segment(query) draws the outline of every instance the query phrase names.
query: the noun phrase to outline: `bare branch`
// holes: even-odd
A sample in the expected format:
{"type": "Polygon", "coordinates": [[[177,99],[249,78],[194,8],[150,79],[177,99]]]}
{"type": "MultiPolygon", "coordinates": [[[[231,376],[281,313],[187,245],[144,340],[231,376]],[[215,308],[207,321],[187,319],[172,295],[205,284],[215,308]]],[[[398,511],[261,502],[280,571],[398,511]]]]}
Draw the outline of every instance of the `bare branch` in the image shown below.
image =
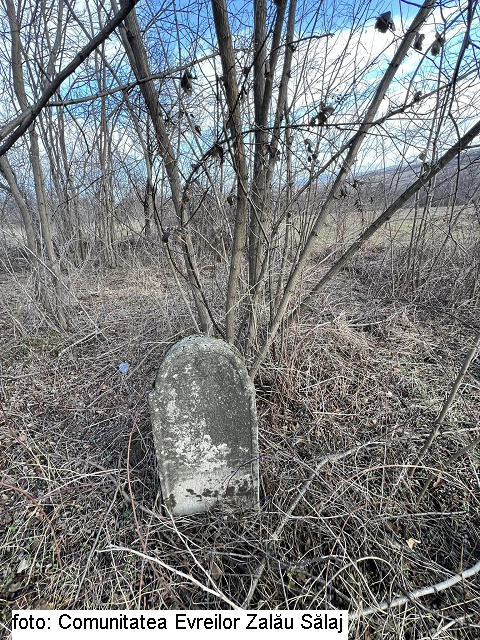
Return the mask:
{"type": "Polygon", "coordinates": [[[396,598],[391,601],[385,601],[381,603],[376,607],[371,607],[358,611],[353,614],[349,615],[349,620],[351,621],[360,619],[380,611],[387,611],[393,608],[401,606],[405,604],[412,603],[417,599],[427,595],[434,594],[452,587],[461,582],[477,574],[480,570],[480,561],[479,561],[469,569],[442,582],[422,588],[412,592],[408,595],[396,598]]]}
{"type": "Polygon", "coordinates": [[[358,152],[382,101],[400,65],[407,54],[414,39],[417,30],[430,14],[435,4],[433,0],[426,0],[409,27],[376,91],[364,117],[364,121],[355,135],[343,164],[310,233],[304,248],[300,255],[287,283],[277,311],[269,329],[268,335],[250,370],[250,374],[253,378],[264,360],[275,337],[287,310],[296,285],[299,280],[306,262],[314,247],[319,230],[324,220],[332,208],[335,199],[339,194],[355,160],[358,152]]]}
{"type": "Polygon", "coordinates": [[[336,262],[307,295],[299,306],[291,312],[290,317],[304,312],[313,298],[343,267],[363,245],[384,224],[417,192],[423,187],[453,159],[463,150],[467,148],[472,140],[480,133],[480,120],[432,166],[430,167],[395,200],[360,236],[336,262]]]}
{"type": "MultiPolygon", "coordinates": [[[[75,57],[67,67],[59,73],[45,89],[39,100],[32,106],[27,109],[23,115],[22,119],[16,130],[7,138],[0,148],[0,156],[4,155],[27,130],[61,85],[88,57],[119,25],[140,0],[126,0],[124,5],[106,25],[75,57]]],[[[9,130],[9,125],[7,124],[5,129],[9,130]]]]}
{"type": "Polygon", "coordinates": [[[109,545],[106,549],[98,550],[97,553],[105,553],[111,551],[121,551],[133,554],[143,559],[158,565],[166,569],[176,575],[191,582],[204,591],[224,601],[234,610],[240,610],[241,608],[233,602],[218,589],[214,590],[208,587],[190,575],[178,570],[171,566],[152,556],[147,555],[134,549],[112,545],[109,545]]]}

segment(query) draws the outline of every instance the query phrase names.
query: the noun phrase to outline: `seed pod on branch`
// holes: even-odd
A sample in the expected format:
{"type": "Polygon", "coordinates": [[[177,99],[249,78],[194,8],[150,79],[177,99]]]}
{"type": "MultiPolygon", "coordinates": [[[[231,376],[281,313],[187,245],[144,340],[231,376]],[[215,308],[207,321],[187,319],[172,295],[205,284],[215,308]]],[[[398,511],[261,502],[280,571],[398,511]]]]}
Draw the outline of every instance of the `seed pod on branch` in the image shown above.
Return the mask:
{"type": "Polygon", "coordinates": [[[224,149],[221,144],[215,143],[207,153],[210,157],[219,159],[220,165],[223,165],[224,161],[224,149]]]}
{"type": "Polygon", "coordinates": [[[425,35],[417,32],[416,37],[414,43],[413,48],[418,51],[422,51],[423,49],[423,42],[425,38],[425,35]]]}
{"type": "Polygon", "coordinates": [[[436,35],[434,42],[431,46],[431,52],[432,56],[437,56],[440,52],[441,48],[444,46],[445,42],[445,37],[443,33],[437,32],[436,35]]]}
{"type": "Polygon", "coordinates": [[[333,114],[334,110],[333,106],[325,104],[322,100],[319,105],[319,109],[318,114],[311,118],[308,126],[314,126],[318,123],[319,127],[325,125],[329,116],[333,114]]]}
{"type": "Polygon", "coordinates": [[[280,152],[278,148],[274,148],[272,145],[268,145],[268,152],[270,156],[271,159],[274,160],[278,159],[280,156],[280,152]]]}
{"type": "Polygon", "coordinates": [[[192,80],[193,76],[189,70],[185,70],[183,76],[182,76],[180,85],[181,87],[188,96],[192,96],[192,80]]]}
{"type": "Polygon", "coordinates": [[[395,32],[395,26],[392,20],[392,15],[390,11],[381,14],[377,19],[375,25],[375,29],[379,30],[382,33],[386,33],[390,29],[395,32]]]}
{"type": "Polygon", "coordinates": [[[334,112],[334,107],[330,105],[326,105],[323,103],[321,103],[321,108],[317,116],[318,121],[319,125],[325,125],[329,116],[334,112]]]}

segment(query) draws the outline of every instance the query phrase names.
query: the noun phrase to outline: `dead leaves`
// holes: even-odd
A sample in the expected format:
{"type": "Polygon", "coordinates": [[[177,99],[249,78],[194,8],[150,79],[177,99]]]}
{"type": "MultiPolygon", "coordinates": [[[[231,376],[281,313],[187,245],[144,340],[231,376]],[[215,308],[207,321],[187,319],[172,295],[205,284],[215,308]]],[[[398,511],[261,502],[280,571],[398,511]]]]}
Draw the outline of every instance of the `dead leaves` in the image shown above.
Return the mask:
{"type": "Polygon", "coordinates": [[[375,29],[379,30],[382,33],[386,33],[389,29],[395,32],[395,26],[392,19],[392,15],[390,11],[381,14],[377,19],[375,25],[375,29]]]}

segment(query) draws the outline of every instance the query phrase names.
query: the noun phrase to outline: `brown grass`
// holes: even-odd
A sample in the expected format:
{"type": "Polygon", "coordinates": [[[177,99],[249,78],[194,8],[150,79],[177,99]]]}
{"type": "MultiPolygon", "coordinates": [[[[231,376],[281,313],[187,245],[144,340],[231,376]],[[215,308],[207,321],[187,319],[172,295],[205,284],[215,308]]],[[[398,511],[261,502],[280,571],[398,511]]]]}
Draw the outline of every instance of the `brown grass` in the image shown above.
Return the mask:
{"type": "MultiPolygon", "coordinates": [[[[285,329],[256,380],[260,432],[261,510],[239,516],[219,506],[207,514],[171,520],[160,512],[161,499],[149,423],[147,394],[162,356],[171,344],[193,329],[172,283],[155,263],[105,272],[91,269],[73,286],[75,331],[67,336],[54,332],[32,308],[25,275],[3,274],[3,298],[8,305],[0,321],[2,334],[0,384],[0,604],[2,627],[7,630],[11,608],[140,609],[223,608],[229,605],[176,572],[182,572],[241,606],[249,592],[253,573],[266,557],[265,568],[250,603],[251,608],[309,609],[346,608],[353,613],[440,582],[474,565],[480,559],[479,452],[473,448],[451,467],[420,504],[417,499],[429,470],[439,470],[443,461],[478,434],[480,411],[480,370],[474,362],[459,397],[429,455],[411,480],[405,475],[441,407],[475,333],[472,321],[479,309],[471,304],[460,311],[442,299],[432,308],[434,288],[422,297],[407,291],[397,298],[392,294],[387,253],[365,251],[318,299],[309,317],[285,329]],[[163,567],[131,552],[112,550],[111,545],[142,553],[162,561],[163,567]],[[308,488],[289,518],[284,516],[309,479],[308,488]],[[131,363],[128,374],[118,372],[120,362],[131,363]],[[336,459],[322,464],[331,453],[343,454],[336,459]],[[272,534],[284,522],[278,541],[272,534]]],[[[480,585],[478,575],[441,592],[351,622],[351,638],[480,638],[480,585]]]]}

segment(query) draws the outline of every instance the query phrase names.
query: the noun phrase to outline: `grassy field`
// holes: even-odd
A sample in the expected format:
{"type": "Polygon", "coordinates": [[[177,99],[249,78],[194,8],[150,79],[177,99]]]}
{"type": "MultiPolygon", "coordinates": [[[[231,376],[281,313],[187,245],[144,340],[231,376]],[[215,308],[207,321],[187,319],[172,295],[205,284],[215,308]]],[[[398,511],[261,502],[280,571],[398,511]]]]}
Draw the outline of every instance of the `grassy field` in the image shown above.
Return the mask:
{"type": "MultiPolygon", "coordinates": [[[[0,331],[0,617],[6,631],[11,608],[70,609],[228,608],[225,598],[254,609],[349,609],[351,639],[480,638],[480,575],[451,580],[480,562],[480,462],[478,445],[480,410],[480,366],[474,361],[438,437],[412,479],[406,474],[433,426],[478,329],[479,298],[466,296],[472,282],[458,278],[464,263],[453,264],[414,291],[398,283],[404,259],[388,250],[388,229],[382,240],[366,249],[321,293],[307,317],[285,328],[256,379],[260,440],[261,509],[239,515],[220,506],[206,514],[172,520],[163,514],[146,397],[162,357],[171,344],[192,331],[189,317],[160,261],[140,259],[111,271],[88,267],[70,280],[73,331],[63,335],[50,327],[30,297],[31,284],[27,273],[2,272],[0,331]],[[436,480],[421,499],[422,489],[430,472],[436,480]],[[127,374],[118,371],[121,361],[131,364],[127,374]],[[452,465],[447,460],[465,448],[452,465]]],[[[319,275],[314,261],[305,272],[304,288],[319,275]]]]}

